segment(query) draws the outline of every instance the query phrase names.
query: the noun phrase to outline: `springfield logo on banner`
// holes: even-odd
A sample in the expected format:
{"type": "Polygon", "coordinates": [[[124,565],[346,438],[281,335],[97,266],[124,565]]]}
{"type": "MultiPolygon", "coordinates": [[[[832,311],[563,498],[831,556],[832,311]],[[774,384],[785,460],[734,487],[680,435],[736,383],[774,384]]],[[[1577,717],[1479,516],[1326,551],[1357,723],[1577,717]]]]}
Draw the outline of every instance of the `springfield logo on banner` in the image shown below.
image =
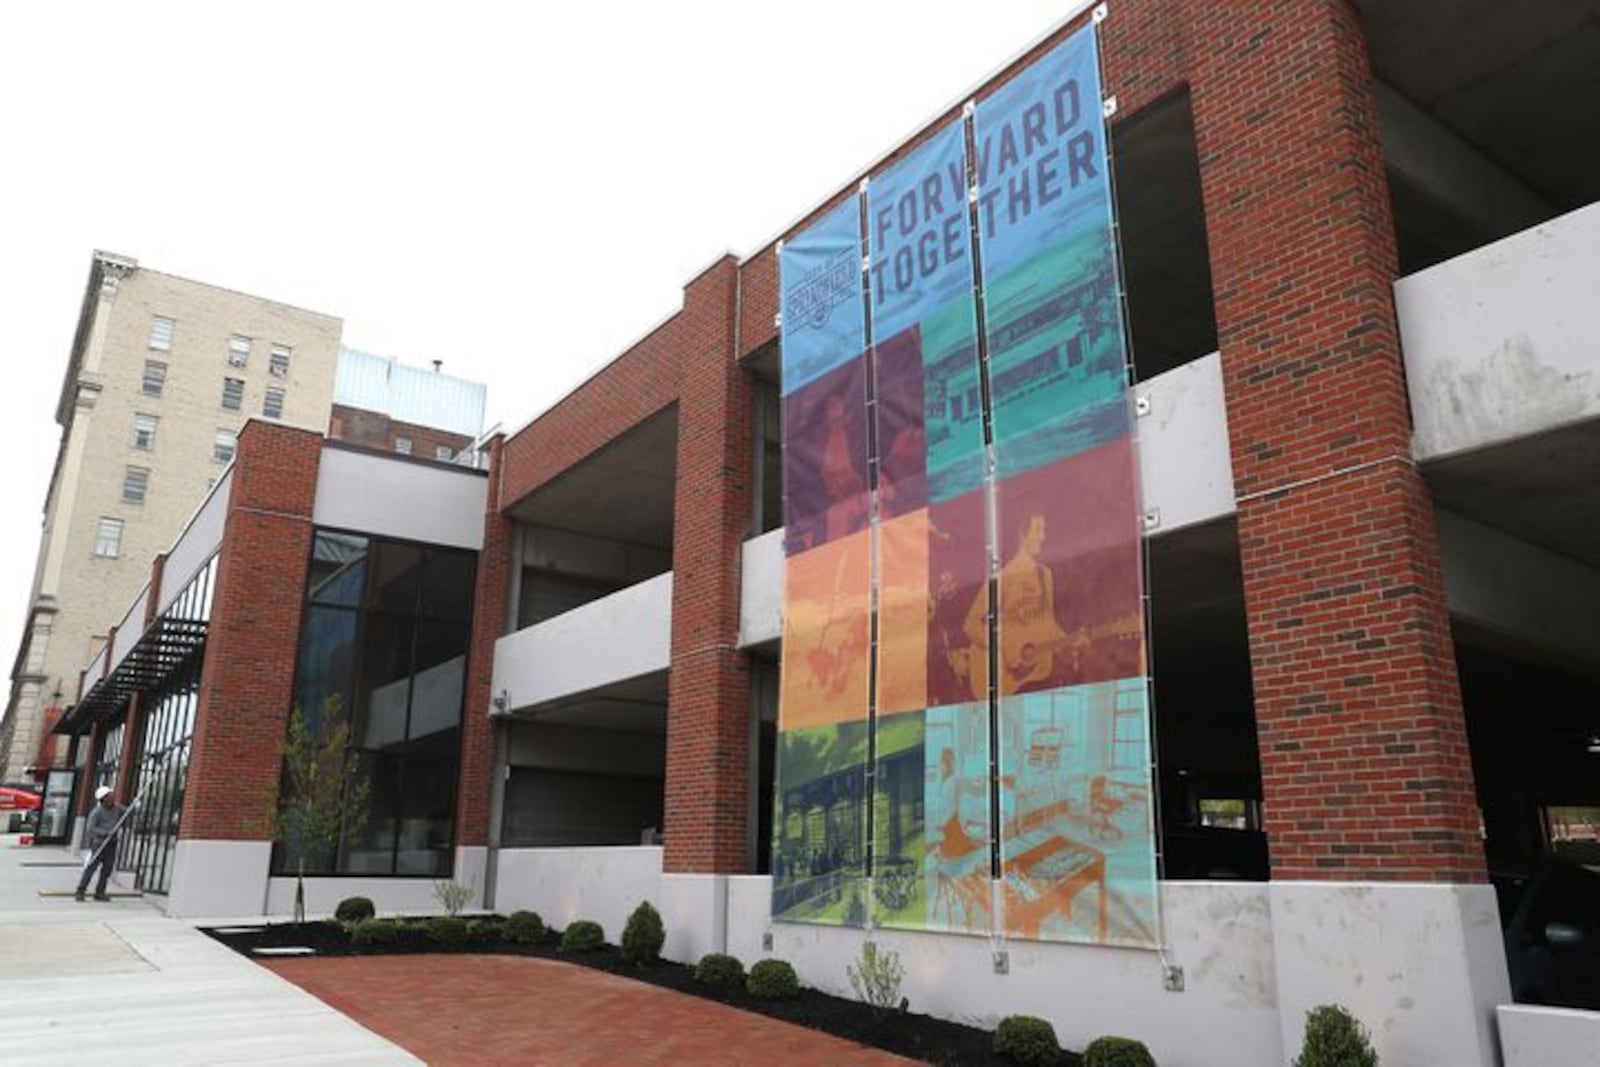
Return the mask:
{"type": "Polygon", "coordinates": [[[1096,40],[1092,27],[1073,36],[866,183],[865,194],[838,207],[781,249],[787,576],[773,847],[773,916],[781,920],[894,927],[1131,946],[1159,945],[1147,666],[1137,485],[1096,40]]]}

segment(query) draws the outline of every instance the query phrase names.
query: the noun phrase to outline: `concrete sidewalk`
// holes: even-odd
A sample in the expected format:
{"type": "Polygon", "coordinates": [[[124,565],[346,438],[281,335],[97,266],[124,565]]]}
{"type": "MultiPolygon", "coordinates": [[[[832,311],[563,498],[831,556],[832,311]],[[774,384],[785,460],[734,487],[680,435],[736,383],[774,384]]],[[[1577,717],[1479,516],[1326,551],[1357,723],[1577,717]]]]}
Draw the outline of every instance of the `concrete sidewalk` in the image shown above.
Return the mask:
{"type": "MultiPolygon", "coordinates": [[[[73,855],[60,848],[18,846],[16,835],[0,835],[0,1063],[77,1065],[96,1062],[127,1064],[416,1064],[422,1062],[280,977],[227,949],[183,921],[166,917],[149,899],[117,897],[108,903],[39,896],[39,890],[73,890],[79,871],[73,855]]],[[[126,876],[120,876],[111,889],[127,889],[126,876]]]]}

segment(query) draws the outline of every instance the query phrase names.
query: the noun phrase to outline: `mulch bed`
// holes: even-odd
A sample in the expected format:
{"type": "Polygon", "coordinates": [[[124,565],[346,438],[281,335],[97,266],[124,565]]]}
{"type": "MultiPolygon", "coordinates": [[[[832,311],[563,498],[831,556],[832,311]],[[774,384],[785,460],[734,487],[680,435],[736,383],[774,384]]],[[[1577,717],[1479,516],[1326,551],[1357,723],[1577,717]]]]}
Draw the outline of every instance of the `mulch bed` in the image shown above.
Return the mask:
{"type": "MultiPolygon", "coordinates": [[[[431,940],[422,926],[404,928],[393,943],[353,945],[343,928],[334,921],[299,923],[275,923],[228,932],[216,929],[205,930],[212,938],[253,959],[266,959],[253,951],[262,948],[309,948],[321,956],[385,955],[427,953],[484,953],[531,956],[585,966],[758,1013],[935,1065],[1013,1065],[1013,1061],[994,1056],[992,1032],[912,1012],[892,1012],[880,1018],[862,1003],[802,987],[798,997],[787,1000],[759,1000],[743,990],[719,990],[696,981],[693,967],[663,960],[643,967],[624,959],[619,948],[609,945],[591,953],[561,953],[554,931],[536,944],[513,943],[481,931],[471,941],[447,945],[431,940]]],[[[1080,1058],[1068,1052],[1058,1062],[1061,1067],[1077,1067],[1080,1058]]]]}

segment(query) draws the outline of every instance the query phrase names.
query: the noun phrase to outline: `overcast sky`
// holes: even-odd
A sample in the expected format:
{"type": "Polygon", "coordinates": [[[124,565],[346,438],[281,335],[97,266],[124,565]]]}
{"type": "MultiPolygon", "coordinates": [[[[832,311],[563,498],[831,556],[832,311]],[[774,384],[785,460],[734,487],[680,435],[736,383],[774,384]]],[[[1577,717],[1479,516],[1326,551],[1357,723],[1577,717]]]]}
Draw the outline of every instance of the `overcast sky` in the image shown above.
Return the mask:
{"type": "Polygon", "coordinates": [[[726,250],[745,256],[1083,4],[1077,0],[1000,0],[984,5],[933,0],[810,0],[795,4],[693,0],[602,4],[120,2],[9,4],[0,18],[0,295],[10,376],[0,394],[9,516],[0,561],[0,655],[9,670],[25,615],[46,488],[60,435],[53,416],[93,249],[130,254],[142,265],[342,317],[345,344],[420,364],[442,358],[447,371],[489,384],[489,422],[519,427],[677,308],[683,283],[726,250]]]}

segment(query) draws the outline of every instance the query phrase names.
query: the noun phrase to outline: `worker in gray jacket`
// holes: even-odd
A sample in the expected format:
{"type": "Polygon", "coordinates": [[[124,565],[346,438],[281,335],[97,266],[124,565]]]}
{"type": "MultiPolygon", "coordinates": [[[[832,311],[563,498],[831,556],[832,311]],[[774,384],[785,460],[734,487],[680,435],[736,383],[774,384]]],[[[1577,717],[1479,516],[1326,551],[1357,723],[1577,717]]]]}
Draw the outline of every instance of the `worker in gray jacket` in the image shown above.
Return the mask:
{"type": "Polygon", "coordinates": [[[95,792],[97,803],[86,819],[84,845],[90,854],[76,888],[75,899],[82,902],[91,877],[98,869],[98,881],[94,898],[101,901],[109,900],[107,884],[111,874],[118,844],[117,833],[125,810],[114,802],[112,787],[101,785],[95,792]]]}

